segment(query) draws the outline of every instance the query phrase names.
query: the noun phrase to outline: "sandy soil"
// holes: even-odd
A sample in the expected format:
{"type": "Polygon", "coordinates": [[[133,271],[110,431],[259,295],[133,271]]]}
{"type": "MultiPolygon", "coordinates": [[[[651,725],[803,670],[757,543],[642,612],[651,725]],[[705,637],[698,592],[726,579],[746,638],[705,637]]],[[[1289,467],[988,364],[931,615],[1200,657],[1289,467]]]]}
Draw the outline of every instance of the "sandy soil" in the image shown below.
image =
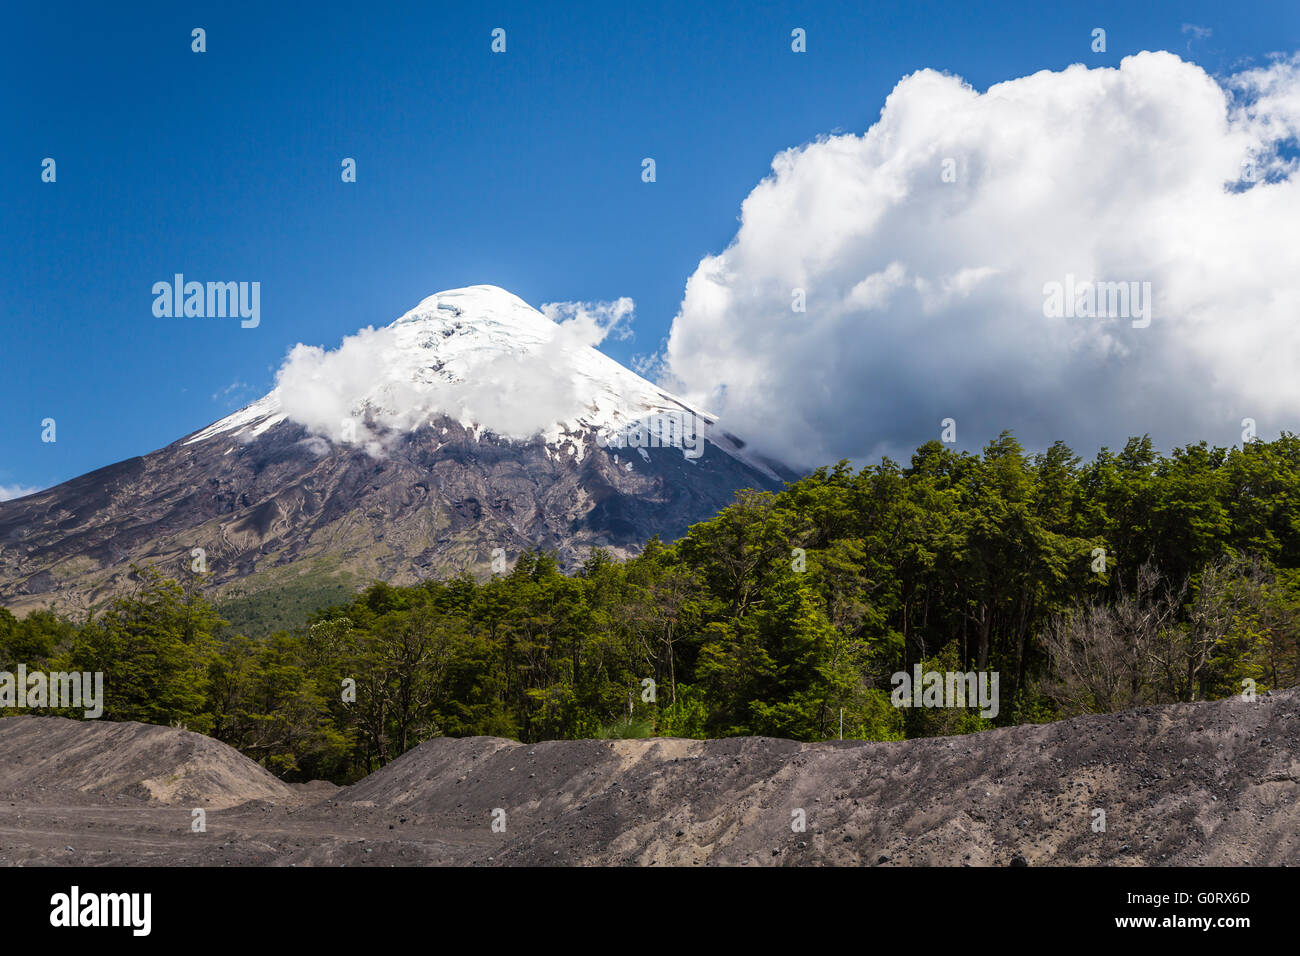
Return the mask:
{"type": "Polygon", "coordinates": [[[431,740],[348,789],[321,783],[287,786],[227,746],[172,728],[19,716],[0,720],[0,865],[72,864],[237,865],[955,865],[1300,865],[1300,691],[1299,687],[1257,699],[1181,705],[998,730],[970,736],[889,743],[801,743],[770,739],[516,742],[492,738],[431,740]],[[206,832],[192,831],[193,809],[206,808],[206,832]]]}

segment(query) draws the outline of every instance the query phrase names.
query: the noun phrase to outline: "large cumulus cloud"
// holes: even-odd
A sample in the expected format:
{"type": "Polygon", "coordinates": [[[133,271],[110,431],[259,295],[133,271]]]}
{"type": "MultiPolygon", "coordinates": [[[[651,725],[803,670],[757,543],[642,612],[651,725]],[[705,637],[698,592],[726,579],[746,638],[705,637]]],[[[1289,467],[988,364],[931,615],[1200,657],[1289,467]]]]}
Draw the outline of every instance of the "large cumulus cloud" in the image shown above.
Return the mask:
{"type": "Polygon", "coordinates": [[[1294,58],[1218,80],[1170,53],[1141,53],[1112,68],[1043,72],[976,91],[958,78],[926,69],[902,79],[865,135],[836,135],[777,155],[770,175],[743,201],[740,231],[724,252],[704,259],[690,278],[664,354],[668,380],[762,450],[799,465],[900,453],[939,435],[941,418],[956,418],[960,445],[977,446],[1008,427],[1032,448],[1062,437],[1083,453],[1147,431],[1163,445],[1203,438],[1230,444],[1246,417],[1257,419],[1261,433],[1300,426],[1300,176],[1291,157],[1300,120],[1300,71],[1294,58]],[[1045,284],[1076,280],[1151,282],[1153,313],[1145,329],[1124,316],[1045,317],[1045,284]],[[796,288],[806,294],[806,313],[792,310],[796,288]]]}

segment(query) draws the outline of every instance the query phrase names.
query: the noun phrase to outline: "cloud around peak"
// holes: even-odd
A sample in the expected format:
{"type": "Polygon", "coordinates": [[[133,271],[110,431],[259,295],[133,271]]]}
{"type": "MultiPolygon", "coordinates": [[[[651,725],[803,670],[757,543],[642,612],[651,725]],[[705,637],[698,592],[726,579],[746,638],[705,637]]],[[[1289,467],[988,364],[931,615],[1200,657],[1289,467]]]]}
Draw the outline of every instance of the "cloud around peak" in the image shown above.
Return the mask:
{"type": "Polygon", "coordinates": [[[502,290],[484,286],[433,295],[389,327],[363,329],[345,338],[336,350],[303,344],[293,346],[276,374],[277,409],[316,436],[363,447],[373,456],[382,457],[386,442],[441,415],[507,438],[527,440],[583,413],[592,400],[574,375],[574,356],[613,335],[622,336],[634,317],[635,303],[625,296],[612,302],[562,302],[543,304],[540,313],[502,290]]]}

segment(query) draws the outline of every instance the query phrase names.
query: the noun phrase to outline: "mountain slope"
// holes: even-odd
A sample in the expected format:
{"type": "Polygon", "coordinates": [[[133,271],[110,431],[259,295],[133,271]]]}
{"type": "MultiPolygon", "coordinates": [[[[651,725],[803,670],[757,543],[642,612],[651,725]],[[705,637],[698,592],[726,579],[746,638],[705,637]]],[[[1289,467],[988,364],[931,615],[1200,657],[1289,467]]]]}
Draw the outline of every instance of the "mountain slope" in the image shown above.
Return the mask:
{"type": "Polygon", "coordinates": [[[488,571],[496,548],[510,557],[535,545],[555,550],[571,566],[597,545],[625,555],[654,533],[670,540],[728,503],[738,488],[776,488],[790,472],[746,453],[743,442],[719,429],[712,417],[617,364],[588,344],[591,328],[552,321],[502,289],[481,286],[432,295],[388,327],[364,330],[333,353],[299,346],[292,351],[271,393],[236,413],[153,453],[111,465],[31,496],[0,504],[0,604],[19,611],[49,604],[80,609],[101,602],[127,585],[131,564],[154,563],[171,575],[189,574],[201,548],[205,587],[222,597],[329,582],[363,583],[373,577],[408,584],[434,574],[488,571]]]}

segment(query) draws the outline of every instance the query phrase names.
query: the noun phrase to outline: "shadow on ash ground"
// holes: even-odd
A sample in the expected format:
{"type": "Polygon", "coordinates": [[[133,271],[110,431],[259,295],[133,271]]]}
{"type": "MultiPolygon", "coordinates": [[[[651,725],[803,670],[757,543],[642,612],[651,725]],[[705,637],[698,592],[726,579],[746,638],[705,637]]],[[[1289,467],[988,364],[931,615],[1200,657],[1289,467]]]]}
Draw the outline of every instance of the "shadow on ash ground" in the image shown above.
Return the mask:
{"type": "Polygon", "coordinates": [[[284,784],[231,749],[200,735],[162,727],[19,716],[0,720],[0,865],[358,865],[1008,865],[1019,855],[1030,865],[1300,864],[1300,687],[1247,701],[1177,705],[969,735],[891,743],[798,743],[777,739],[570,741],[525,745],[493,738],[431,740],[351,787],[284,784]],[[207,831],[191,832],[192,809],[207,808],[207,831]],[[496,808],[505,810],[506,833],[490,828],[496,808]],[[1106,811],[1106,831],[1093,832],[1094,809],[1106,811]],[[791,830],[796,808],[806,816],[805,832],[791,830]]]}

